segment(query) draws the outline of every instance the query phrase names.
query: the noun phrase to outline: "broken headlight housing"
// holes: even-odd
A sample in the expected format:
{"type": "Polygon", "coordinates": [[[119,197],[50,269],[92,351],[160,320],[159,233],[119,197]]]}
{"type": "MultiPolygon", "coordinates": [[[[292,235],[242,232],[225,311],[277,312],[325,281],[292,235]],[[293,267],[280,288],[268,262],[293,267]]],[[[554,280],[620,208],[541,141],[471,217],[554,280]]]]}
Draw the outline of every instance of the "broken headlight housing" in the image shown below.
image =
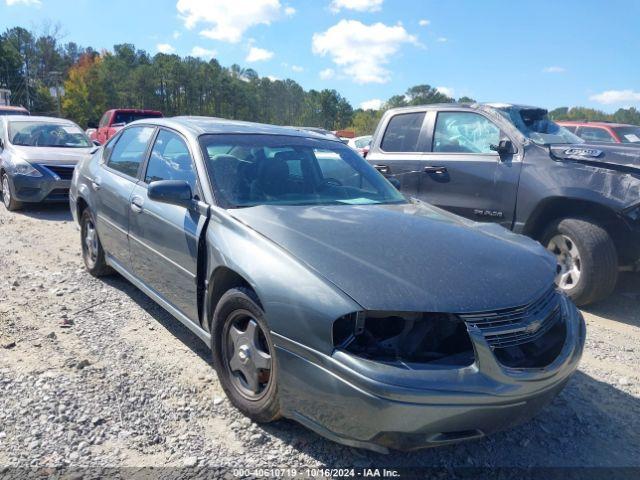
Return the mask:
{"type": "Polygon", "coordinates": [[[410,363],[455,366],[468,366],[475,362],[475,353],[465,323],[456,315],[438,313],[372,312],[356,312],[340,318],[333,323],[333,339],[334,347],[366,359],[390,363],[410,363]]]}

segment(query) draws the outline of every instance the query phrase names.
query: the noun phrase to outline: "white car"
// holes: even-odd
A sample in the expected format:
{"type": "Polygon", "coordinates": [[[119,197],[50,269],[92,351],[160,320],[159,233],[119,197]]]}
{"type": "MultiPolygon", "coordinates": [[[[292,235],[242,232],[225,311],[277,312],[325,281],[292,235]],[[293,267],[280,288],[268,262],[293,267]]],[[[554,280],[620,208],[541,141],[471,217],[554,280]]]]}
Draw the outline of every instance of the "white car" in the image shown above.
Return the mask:
{"type": "Polygon", "coordinates": [[[367,155],[372,137],[370,134],[366,136],[362,136],[353,138],[348,140],[348,145],[356,150],[361,155],[364,157],[367,155]]]}

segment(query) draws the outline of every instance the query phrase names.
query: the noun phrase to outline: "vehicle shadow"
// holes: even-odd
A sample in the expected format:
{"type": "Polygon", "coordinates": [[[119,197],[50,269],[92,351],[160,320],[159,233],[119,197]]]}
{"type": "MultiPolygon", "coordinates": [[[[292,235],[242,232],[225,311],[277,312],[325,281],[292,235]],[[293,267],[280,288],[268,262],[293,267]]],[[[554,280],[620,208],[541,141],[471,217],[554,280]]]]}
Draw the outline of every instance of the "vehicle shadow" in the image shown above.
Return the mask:
{"type": "Polygon", "coordinates": [[[209,349],[197,336],[148,296],[119,274],[115,274],[101,278],[106,284],[123,292],[137,304],[141,308],[154,318],[159,324],[207,363],[211,364],[211,355],[209,349]]]}
{"type": "Polygon", "coordinates": [[[636,272],[625,272],[620,275],[619,281],[614,294],[608,298],[593,305],[590,305],[581,309],[587,314],[606,319],[627,324],[636,327],[640,327],[640,273],[636,272]]]}
{"type": "Polygon", "coordinates": [[[12,213],[22,215],[39,220],[48,221],[72,221],[73,219],[68,203],[57,203],[53,204],[34,204],[32,205],[26,204],[19,210],[12,213]]]}

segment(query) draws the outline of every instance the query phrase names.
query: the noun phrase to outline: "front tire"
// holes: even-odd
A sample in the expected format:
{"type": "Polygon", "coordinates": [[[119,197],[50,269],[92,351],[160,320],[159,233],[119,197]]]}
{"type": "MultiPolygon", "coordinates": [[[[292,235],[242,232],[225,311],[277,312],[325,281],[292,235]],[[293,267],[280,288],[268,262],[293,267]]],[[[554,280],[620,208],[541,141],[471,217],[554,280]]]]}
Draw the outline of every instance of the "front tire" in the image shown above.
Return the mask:
{"type": "Polygon", "coordinates": [[[95,277],[101,277],[110,274],[111,270],[106,263],[103,249],[97,233],[95,220],[89,208],[85,208],[82,214],[80,223],[81,227],[81,233],[82,255],[85,266],[88,272],[95,277]]]}
{"type": "Polygon", "coordinates": [[[542,244],[555,255],[558,261],[558,273],[556,277],[556,283],[577,305],[582,306],[590,304],[603,299],[610,295],[615,288],[618,276],[618,259],[615,245],[607,231],[600,226],[587,219],[565,218],[554,222],[546,231],[542,239],[542,244]]]}
{"type": "Polygon", "coordinates": [[[10,184],[8,176],[5,172],[2,176],[2,187],[3,203],[5,207],[8,211],[14,211],[18,210],[22,208],[22,203],[16,200],[15,201],[14,193],[10,184]]]}
{"type": "Polygon", "coordinates": [[[280,415],[280,410],[277,385],[277,363],[274,355],[275,351],[265,319],[257,297],[253,291],[243,288],[235,288],[225,293],[220,300],[214,313],[212,328],[212,349],[215,369],[224,391],[234,406],[247,416],[257,422],[266,423],[277,419],[280,415]]]}

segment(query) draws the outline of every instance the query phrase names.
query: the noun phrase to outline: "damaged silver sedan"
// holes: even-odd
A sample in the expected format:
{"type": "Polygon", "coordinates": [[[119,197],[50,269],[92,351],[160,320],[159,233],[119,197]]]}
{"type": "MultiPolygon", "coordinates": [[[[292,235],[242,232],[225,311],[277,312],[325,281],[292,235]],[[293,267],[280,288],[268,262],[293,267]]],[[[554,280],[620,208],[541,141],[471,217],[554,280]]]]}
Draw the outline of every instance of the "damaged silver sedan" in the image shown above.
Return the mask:
{"type": "Polygon", "coordinates": [[[81,227],[83,256],[87,269],[98,277],[115,269],[159,303],[211,347],[218,376],[233,405],[258,422],[269,422],[282,416],[294,419],[324,436],[344,444],[381,451],[419,448],[478,438],[532,417],[559,392],[577,367],[585,340],[584,321],[575,306],[554,287],[555,259],[536,242],[495,225],[481,225],[405,197],[351,148],[329,137],[301,130],[206,118],[150,119],[132,123],[76,170],[71,190],[71,208],[81,227]]]}

